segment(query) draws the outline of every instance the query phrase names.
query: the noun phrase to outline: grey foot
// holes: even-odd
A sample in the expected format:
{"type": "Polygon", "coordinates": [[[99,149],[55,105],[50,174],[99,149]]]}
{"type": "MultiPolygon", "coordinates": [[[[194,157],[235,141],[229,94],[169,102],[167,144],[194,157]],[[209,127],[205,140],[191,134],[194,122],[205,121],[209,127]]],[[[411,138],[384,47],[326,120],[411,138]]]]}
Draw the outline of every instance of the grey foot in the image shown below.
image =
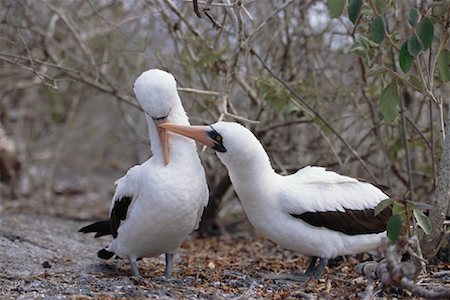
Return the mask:
{"type": "Polygon", "coordinates": [[[270,273],[272,274],[268,274],[264,275],[264,278],[274,280],[290,281],[299,282],[305,282],[312,278],[311,274],[301,273],[302,274],[288,273],[270,273]]]}
{"type": "Polygon", "coordinates": [[[164,273],[164,277],[165,279],[169,279],[171,278],[173,263],[174,253],[165,253],[166,268],[164,273]]]}
{"type": "Polygon", "coordinates": [[[141,276],[137,265],[137,261],[135,257],[129,256],[128,259],[130,263],[132,272],[132,276],[137,277],[135,278],[140,278],[141,276]]]}

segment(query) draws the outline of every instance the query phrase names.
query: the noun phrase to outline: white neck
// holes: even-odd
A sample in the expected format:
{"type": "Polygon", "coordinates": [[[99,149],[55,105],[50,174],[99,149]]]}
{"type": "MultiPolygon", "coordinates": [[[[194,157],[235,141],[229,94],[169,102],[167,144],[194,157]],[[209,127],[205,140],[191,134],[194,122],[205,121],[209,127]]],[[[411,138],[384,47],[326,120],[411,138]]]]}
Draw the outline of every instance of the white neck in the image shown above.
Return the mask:
{"type": "MultiPolygon", "coordinates": [[[[193,156],[198,158],[196,146],[194,141],[190,139],[171,133],[169,133],[169,165],[173,162],[188,161],[193,158],[185,159],[189,157],[193,156]]],[[[162,164],[163,163],[163,153],[156,126],[152,118],[146,115],[146,118],[148,126],[150,143],[153,159],[162,164]]],[[[189,120],[180,102],[173,106],[169,114],[167,121],[171,123],[175,123],[183,125],[189,125],[189,120]]]]}
{"type": "MultiPolygon", "coordinates": [[[[256,140],[258,142],[251,144],[251,151],[247,151],[233,156],[230,160],[220,158],[228,169],[229,175],[235,189],[242,201],[248,201],[251,199],[244,199],[249,193],[253,194],[258,191],[264,190],[266,186],[272,184],[275,179],[279,176],[273,169],[270,163],[270,160],[262,145],[256,140]]],[[[222,156],[218,153],[219,158],[222,156]]],[[[249,197],[253,199],[255,197],[249,197]]]]}

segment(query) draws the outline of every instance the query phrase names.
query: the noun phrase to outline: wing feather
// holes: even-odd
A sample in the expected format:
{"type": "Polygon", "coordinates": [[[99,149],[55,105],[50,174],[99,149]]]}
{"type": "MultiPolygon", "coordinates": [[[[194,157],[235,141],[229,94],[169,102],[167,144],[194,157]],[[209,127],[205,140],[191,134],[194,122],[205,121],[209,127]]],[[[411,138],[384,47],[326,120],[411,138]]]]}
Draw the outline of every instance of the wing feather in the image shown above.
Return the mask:
{"type": "Polygon", "coordinates": [[[375,217],[374,214],[374,209],[356,210],[346,209],[345,212],[334,211],[318,212],[308,212],[301,214],[290,214],[295,218],[300,219],[313,226],[320,227],[325,227],[332,230],[342,232],[349,235],[364,234],[379,233],[385,231],[387,223],[392,213],[391,207],[388,207],[375,217]]]}
{"type": "Polygon", "coordinates": [[[283,210],[291,214],[299,215],[308,212],[321,212],[336,211],[345,213],[348,210],[362,210],[373,209],[377,206],[379,202],[389,197],[378,188],[369,183],[358,181],[357,179],[340,175],[334,172],[318,167],[307,167],[294,174],[286,177],[284,188],[281,192],[280,201],[283,210]]]}

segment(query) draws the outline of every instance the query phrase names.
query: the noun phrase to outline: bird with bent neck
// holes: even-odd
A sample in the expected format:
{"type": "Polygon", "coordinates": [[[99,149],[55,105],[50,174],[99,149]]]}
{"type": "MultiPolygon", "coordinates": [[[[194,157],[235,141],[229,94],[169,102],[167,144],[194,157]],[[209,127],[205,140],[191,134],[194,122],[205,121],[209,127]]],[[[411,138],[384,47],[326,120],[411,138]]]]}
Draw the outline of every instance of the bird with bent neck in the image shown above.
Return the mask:
{"type": "Polygon", "coordinates": [[[269,158],[262,145],[252,132],[239,124],[231,122],[218,122],[209,126],[190,126],[167,123],[158,126],[193,139],[217,151],[218,157],[228,170],[231,181],[251,224],[266,237],[282,247],[313,257],[306,272],[302,274],[289,274],[284,278],[299,281],[306,281],[313,277],[317,279],[321,277],[329,259],[341,255],[362,253],[379,247],[386,235],[386,224],[392,212],[387,208],[375,217],[374,210],[380,201],[389,197],[372,184],[326,170],[322,167],[308,166],[299,170],[294,174],[285,176],[277,174],[272,168],[269,158]],[[316,259],[320,259],[319,266],[315,269],[316,259]]]}
{"type": "Polygon", "coordinates": [[[111,204],[109,219],[91,224],[80,229],[82,233],[96,232],[95,237],[111,234],[114,238],[108,246],[97,253],[100,258],[107,259],[116,256],[128,258],[134,276],[141,276],[136,262],[138,258],[157,256],[164,253],[166,258],[165,278],[169,278],[172,272],[173,256],[190,233],[198,227],[201,216],[208,200],[208,190],[205,173],[197,153],[195,142],[180,136],[168,135],[166,129],[157,126],[167,122],[189,126],[189,121],[177,92],[175,78],[169,73],[154,68],[141,74],[134,83],[134,92],[146,116],[153,156],[142,164],[133,167],[121,178],[116,181],[117,186],[111,204]]]}

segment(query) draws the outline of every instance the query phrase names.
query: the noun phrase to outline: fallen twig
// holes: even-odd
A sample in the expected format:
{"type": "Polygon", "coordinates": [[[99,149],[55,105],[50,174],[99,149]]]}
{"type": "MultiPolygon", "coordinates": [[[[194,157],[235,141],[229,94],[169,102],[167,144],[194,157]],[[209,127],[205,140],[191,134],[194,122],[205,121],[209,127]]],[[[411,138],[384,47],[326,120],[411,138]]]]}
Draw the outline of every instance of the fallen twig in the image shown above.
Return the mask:
{"type": "Polygon", "coordinates": [[[367,276],[369,280],[366,290],[368,294],[366,295],[365,299],[370,299],[369,291],[373,291],[373,280],[379,279],[383,287],[397,287],[410,291],[413,295],[431,299],[446,299],[450,298],[450,289],[445,287],[427,287],[416,284],[413,280],[416,268],[414,264],[409,261],[402,262],[400,253],[396,249],[396,245],[389,245],[385,247],[385,259],[379,262],[371,261],[361,263],[355,266],[355,269],[359,274],[367,276]]]}

